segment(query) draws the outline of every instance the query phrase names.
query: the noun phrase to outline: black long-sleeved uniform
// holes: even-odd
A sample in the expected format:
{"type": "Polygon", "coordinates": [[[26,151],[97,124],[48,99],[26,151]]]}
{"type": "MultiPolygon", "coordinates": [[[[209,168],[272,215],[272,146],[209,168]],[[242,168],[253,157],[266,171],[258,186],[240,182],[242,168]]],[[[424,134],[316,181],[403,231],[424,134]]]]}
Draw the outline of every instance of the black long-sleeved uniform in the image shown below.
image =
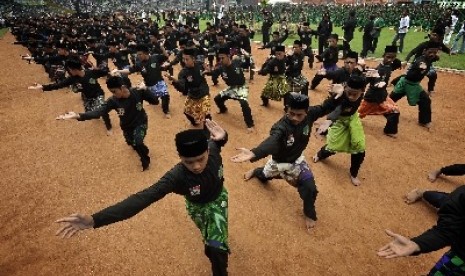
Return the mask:
{"type": "Polygon", "coordinates": [[[286,71],[286,59],[284,59],[280,60],[274,57],[269,59],[263,64],[263,65],[261,69],[258,73],[260,75],[265,75],[269,74],[273,76],[284,75],[286,71]]]}
{"type": "Polygon", "coordinates": [[[457,254],[462,260],[465,260],[465,185],[459,187],[450,194],[447,200],[443,203],[438,211],[438,215],[439,217],[436,225],[422,234],[412,239],[415,243],[419,245],[421,251],[416,254],[427,253],[441,249],[447,246],[451,246],[451,250],[457,254]]]}
{"type": "Polygon", "coordinates": [[[215,76],[216,75],[217,76],[221,75],[222,78],[228,86],[243,86],[245,83],[245,78],[243,72],[242,65],[242,61],[239,59],[233,59],[231,65],[227,66],[222,65],[222,66],[217,69],[216,69],[211,72],[211,75],[215,76]]]}
{"type": "Polygon", "coordinates": [[[421,56],[415,59],[415,60],[410,67],[406,74],[405,79],[414,82],[420,82],[428,73],[432,65],[432,61],[427,59],[425,56],[421,56]],[[425,63],[426,67],[425,69],[420,68],[421,63],[425,63]]]}
{"type": "Polygon", "coordinates": [[[131,87],[130,92],[130,96],[127,98],[120,98],[112,97],[108,98],[105,105],[100,109],[93,111],[79,114],[80,116],[79,121],[88,120],[98,118],[104,114],[106,114],[113,110],[117,112],[120,119],[120,125],[121,129],[132,129],[142,124],[147,124],[147,115],[143,107],[143,100],[144,100],[152,104],[156,104],[157,98],[151,93],[149,93],[145,90],[139,90],[131,87]]]}
{"type": "Polygon", "coordinates": [[[149,59],[145,61],[141,61],[140,66],[135,65],[129,68],[130,73],[141,72],[144,82],[146,86],[152,86],[156,85],[159,81],[164,80],[161,73],[162,69],[161,65],[167,60],[166,56],[162,55],[152,54],[154,55],[150,55],[149,59]]]}
{"type": "Polygon", "coordinates": [[[393,71],[401,68],[401,64],[400,60],[396,59],[390,64],[386,64],[380,63],[376,68],[380,77],[378,78],[366,78],[371,82],[369,87],[364,95],[364,99],[368,102],[377,103],[381,103],[385,101],[388,95],[386,88],[386,86],[382,87],[376,87],[375,85],[380,82],[389,83],[390,78],[393,71]]]}
{"type": "MultiPolygon", "coordinates": [[[[415,59],[423,55],[425,49],[426,51],[427,47],[428,49],[429,41],[425,41],[421,43],[418,46],[411,50],[407,56],[406,56],[405,60],[408,62],[413,55],[415,59]]],[[[441,50],[442,51],[448,54],[450,54],[451,50],[445,45],[441,42],[440,44],[441,50]]]]}
{"type": "Polygon", "coordinates": [[[286,75],[288,77],[297,77],[301,75],[301,72],[303,67],[304,59],[305,55],[302,53],[299,54],[295,53],[293,55],[287,56],[286,57],[286,66],[287,64],[286,75]]]}
{"type": "Polygon", "coordinates": [[[205,96],[209,94],[209,87],[203,74],[203,69],[202,64],[196,63],[193,68],[189,68],[185,67],[179,72],[178,79],[177,81],[173,82],[173,86],[179,91],[185,95],[193,99],[200,99],[205,96]]]}
{"type": "Polygon", "coordinates": [[[125,50],[118,50],[117,52],[113,53],[109,53],[107,54],[107,58],[110,58],[114,64],[118,69],[118,70],[122,70],[124,67],[129,66],[130,66],[128,55],[129,55],[129,51],[125,50]]]}
{"type": "Polygon", "coordinates": [[[303,45],[310,46],[311,46],[312,42],[312,36],[318,36],[318,32],[313,30],[307,30],[305,31],[300,28],[300,26],[299,25],[297,32],[300,39],[303,45]]]}
{"type": "Polygon", "coordinates": [[[200,174],[195,174],[189,171],[185,166],[180,163],[176,165],[169,171],[156,183],[146,189],[141,191],[114,205],[106,208],[92,215],[94,222],[94,228],[98,228],[113,223],[127,219],[135,215],[153,203],[161,199],[169,193],[174,193],[185,196],[188,201],[195,203],[207,203],[215,200],[221,193],[224,183],[222,158],[220,154],[221,148],[227,141],[227,136],[222,141],[209,141],[209,152],[208,161],[205,170],[200,174]]]}
{"type": "Polygon", "coordinates": [[[329,98],[320,105],[310,107],[306,117],[299,125],[293,125],[287,116],[282,117],[278,122],[273,125],[270,132],[270,136],[263,141],[259,146],[251,150],[256,156],[249,161],[254,162],[271,154],[273,159],[274,160],[279,163],[293,163],[300,157],[307,146],[309,142],[312,127],[314,122],[319,118],[326,115],[334,109],[339,102],[333,98],[329,98]]]}
{"type": "Polygon", "coordinates": [[[104,92],[101,87],[97,80],[98,78],[106,76],[108,73],[107,69],[100,70],[96,69],[94,70],[85,70],[85,73],[83,77],[76,76],[72,76],[68,77],[64,80],[62,82],[44,85],[43,87],[43,91],[49,91],[58,89],[66,87],[74,84],[76,88],[75,92],[79,92],[83,93],[86,98],[89,99],[95,98],[99,96],[104,95],[104,92]]]}

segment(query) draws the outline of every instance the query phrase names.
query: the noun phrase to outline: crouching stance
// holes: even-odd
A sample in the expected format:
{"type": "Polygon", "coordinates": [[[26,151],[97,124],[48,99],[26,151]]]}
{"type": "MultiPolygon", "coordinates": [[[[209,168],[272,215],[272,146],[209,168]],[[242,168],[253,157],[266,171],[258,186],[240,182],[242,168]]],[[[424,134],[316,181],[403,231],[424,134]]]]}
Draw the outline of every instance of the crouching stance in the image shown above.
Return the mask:
{"type": "Polygon", "coordinates": [[[246,181],[256,176],[264,185],[269,180],[276,178],[282,178],[297,189],[303,202],[303,209],[307,229],[310,230],[316,225],[317,218],[315,208],[315,202],[317,194],[317,190],[313,174],[309,167],[302,154],[308,144],[313,123],[319,118],[331,112],[336,106],[338,101],[335,99],[340,97],[342,93],[324,101],[322,105],[309,107],[309,100],[307,96],[299,93],[291,92],[288,98],[288,106],[286,115],[273,125],[270,132],[270,136],[266,139],[257,147],[251,150],[243,148],[239,148],[240,153],[230,159],[234,162],[240,162],[249,161],[254,162],[271,154],[271,157],[266,164],[265,167],[261,167],[251,170],[244,175],[246,181]]]}
{"type": "Polygon", "coordinates": [[[212,140],[208,141],[204,131],[199,129],[193,129],[180,132],[176,136],[176,146],[181,162],[176,165],[153,185],[112,206],[106,208],[92,215],[74,214],[56,221],[64,224],[57,232],[57,236],[70,237],[80,230],[100,227],[128,219],[162,198],[169,193],[176,193],[184,196],[186,200],[186,208],[189,215],[201,232],[205,245],[205,254],[210,260],[214,276],[220,276],[227,275],[228,255],[229,251],[228,240],[228,193],[224,186],[222,159],[220,154],[221,148],[227,141],[227,133],[215,122],[207,120],[205,124],[210,134],[212,140]]]}

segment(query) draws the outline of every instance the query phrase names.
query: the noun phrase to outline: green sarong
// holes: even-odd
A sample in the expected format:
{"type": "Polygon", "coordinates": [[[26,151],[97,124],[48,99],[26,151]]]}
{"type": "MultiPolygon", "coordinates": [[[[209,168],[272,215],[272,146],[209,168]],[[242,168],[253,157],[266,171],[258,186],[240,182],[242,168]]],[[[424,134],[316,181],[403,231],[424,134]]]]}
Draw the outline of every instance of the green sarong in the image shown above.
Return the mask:
{"type": "Polygon", "coordinates": [[[410,106],[416,106],[418,102],[420,97],[420,93],[424,90],[423,89],[419,82],[414,82],[406,80],[404,76],[400,78],[400,79],[395,86],[393,92],[391,93],[406,95],[407,97],[408,102],[410,106]]]}
{"type": "Polygon", "coordinates": [[[226,251],[229,251],[228,240],[228,192],[224,186],[223,189],[218,198],[211,202],[202,204],[190,202],[186,198],[186,208],[189,215],[199,229],[202,235],[205,244],[212,247],[219,248],[226,251]]]}
{"type": "Polygon", "coordinates": [[[360,153],[365,151],[365,137],[362,124],[357,111],[356,113],[350,116],[345,116],[338,118],[328,130],[327,140],[327,144],[326,149],[333,152],[344,152],[352,154],[360,153]]]}

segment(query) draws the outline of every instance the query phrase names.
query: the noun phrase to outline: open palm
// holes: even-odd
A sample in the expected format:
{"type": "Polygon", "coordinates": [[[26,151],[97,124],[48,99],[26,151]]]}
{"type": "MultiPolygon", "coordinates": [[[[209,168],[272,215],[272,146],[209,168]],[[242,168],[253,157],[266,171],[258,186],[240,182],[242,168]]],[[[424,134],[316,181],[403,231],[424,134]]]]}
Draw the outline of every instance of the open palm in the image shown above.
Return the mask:
{"type": "Polygon", "coordinates": [[[415,252],[421,250],[417,244],[406,237],[395,233],[389,230],[386,230],[386,234],[394,238],[394,240],[389,243],[378,250],[378,256],[386,258],[392,258],[409,256],[415,252]]]}

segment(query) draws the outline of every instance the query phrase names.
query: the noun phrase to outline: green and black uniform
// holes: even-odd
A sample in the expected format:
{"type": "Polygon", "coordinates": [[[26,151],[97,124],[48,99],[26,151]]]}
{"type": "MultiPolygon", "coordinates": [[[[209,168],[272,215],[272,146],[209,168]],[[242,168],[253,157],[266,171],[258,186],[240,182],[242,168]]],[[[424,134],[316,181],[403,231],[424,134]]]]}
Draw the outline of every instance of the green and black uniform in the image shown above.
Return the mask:
{"type": "Polygon", "coordinates": [[[120,119],[120,125],[127,144],[132,146],[135,151],[137,152],[140,157],[142,164],[146,163],[150,163],[150,159],[148,155],[149,151],[148,147],[144,144],[144,140],[148,126],[147,124],[148,120],[147,115],[143,107],[143,102],[144,100],[155,105],[157,99],[153,94],[149,93],[145,90],[138,90],[133,88],[128,90],[131,92],[128,98],[121,98],[111,97],[107,100],[105,105],[100,109],[93,111],[79,114],[80,116],[79,121],[94,119],[109,113],[112,109],[116,111],[120,119]]]}
{"type": "MultiPolygon", "coordinates": [[[[65,87],[72,86],[72,90],[76,93],[81,92],[81,96],[84,103],[85,112],[97,110],[101,108],[104,104],[104,92],[97,80],[98,78],[106,76],[109,70],[104,69],[102,70],[98,69],[93,70],[85,70],[84,77],[76,76],[70,76],[60,82],[46,85],[43,85],[43,91],[50,91],[60,89],[65,87]]],[[[110,119],[108,114],[101,114],[103,120],[108,131],[112,128],[110,119]]]]}
{"type": "Polygon", "coordinates": [[[175,193],[184,196],[186,200],[186,208],[189,215],[201,232],[205,243],[205,253],[212,263],[213,275],[227,275],[227,267],[229,247],[228,242],[228,194],[224,184],[222,158],[220,154],[222,146],[226,145],[227,137],[220,141],[209,141],[209,153],[206,167],[202,173],[198,174],[193,173],[180,163],[175,166],[151,186],[110,207],[104,209],[92,215],[94,222],[94,229],[130,218],[170,193],[175,193]]]}

